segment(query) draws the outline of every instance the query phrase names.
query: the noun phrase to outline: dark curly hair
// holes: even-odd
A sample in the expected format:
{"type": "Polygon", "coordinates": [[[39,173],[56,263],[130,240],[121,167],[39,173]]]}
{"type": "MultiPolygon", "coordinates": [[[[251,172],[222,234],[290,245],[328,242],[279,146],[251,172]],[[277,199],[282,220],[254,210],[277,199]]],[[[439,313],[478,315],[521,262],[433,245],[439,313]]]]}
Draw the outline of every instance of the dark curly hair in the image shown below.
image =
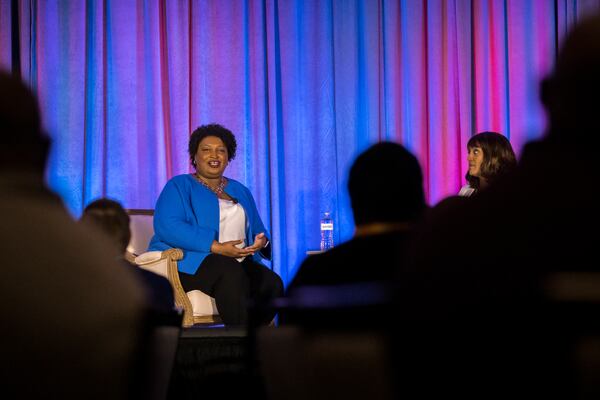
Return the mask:
{"type": "Polygon", "coordinates": [[[228,152],[228,162],[234,159],[236,154],[237,144],[234,134],[226,128],[218,124],[209,124],[207,125],[203,125],[195,129],[190,136],[188,148],[191,163],[195,168],[195,163],[194,159],[200,143],[205,137],[213,136],[222,140],[228,152]]]}
{"type": "MultiPolygon", "coordinates": [[[[504,136],[495,132],[481,132],[471,137],[467,144],[467,149],[478,147],[482,149],[483,153],[483,159],[480,171],[480,175],[490,183],[502,176],[513,170],[517,164],[515,155],[509,140],[504,136]]],[[[480,187],[479,177],[471,176],[468,172],[465,177],[471,187],[478,191],[480,187]]]]}

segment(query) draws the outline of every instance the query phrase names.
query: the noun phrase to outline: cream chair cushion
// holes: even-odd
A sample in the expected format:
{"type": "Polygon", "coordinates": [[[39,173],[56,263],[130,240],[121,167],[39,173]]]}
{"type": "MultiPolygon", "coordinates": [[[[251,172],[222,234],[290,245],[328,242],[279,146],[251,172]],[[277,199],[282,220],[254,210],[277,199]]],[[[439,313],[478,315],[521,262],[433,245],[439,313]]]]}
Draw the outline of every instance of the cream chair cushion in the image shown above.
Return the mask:
{"type": "Polygon", "coordinates": [[[203,292],[199,290],[194,290],[186,293],[192,305],[194,317],[208,316],[215,315],[219,315],[219,313],[216,306],[215,299],[209,296],[203,292]]]}

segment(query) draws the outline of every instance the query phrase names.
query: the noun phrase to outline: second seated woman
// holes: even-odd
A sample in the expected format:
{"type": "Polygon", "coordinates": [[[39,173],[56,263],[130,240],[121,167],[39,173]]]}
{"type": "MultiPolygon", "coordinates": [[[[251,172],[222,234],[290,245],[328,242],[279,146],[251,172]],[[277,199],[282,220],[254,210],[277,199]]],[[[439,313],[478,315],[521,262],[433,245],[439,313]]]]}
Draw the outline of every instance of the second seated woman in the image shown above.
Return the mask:
{"type": "MultiPolygon", "coordinates": [[[[273,271],[260,263],[261,259],[271,259],[270,238],[259,215],[254,199],[248,188],[238,182],[223,175],[230,161],[234,159],[237,145],[232,131],[216,124],[200,126],[190,136],[188,148],[191,162],[196,173],[175,176],[167,182],[159,197],[155,208],[154,223],[155,235],[150,242],[149,250],[164,250],[175,247],[183,250],[185,256],[178,263],[180,280],[185,291],[200,290],[214,298],[220,315],[225,325],[245,325],[248,320],[249,299],[268,301],[283,294],[283,284],[281,278],[273,271]]],[[[274,315],[267,315],[262,322],[267,324],[274,315]]]]}
{"type": "Polygon", "coordinates": [[[515,155],[509,140],[501,134],[494,132],[481,132],[471,137],[467,144],[468,154],[468,163],[469,167],[466,176],[468,184],[462,187],[458,195],[468,197],[482,190],[492,182],[504,175],[515,169],[517,164],[515,155]]]}

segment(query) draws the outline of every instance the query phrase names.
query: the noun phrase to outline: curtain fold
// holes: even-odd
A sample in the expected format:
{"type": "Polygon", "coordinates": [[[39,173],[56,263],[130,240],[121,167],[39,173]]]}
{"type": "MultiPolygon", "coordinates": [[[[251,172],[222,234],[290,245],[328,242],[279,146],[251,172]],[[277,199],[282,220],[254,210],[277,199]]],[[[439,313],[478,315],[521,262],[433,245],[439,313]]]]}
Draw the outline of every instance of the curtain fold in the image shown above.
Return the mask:
{"type": "MultiPolygon", "coordinates": [[[[174,175],[191,172],[186,143],[192,130],[202,124],[217,122],[231,129],[238,139],[238,153],[225,174],[246,184],[254,194],[260,212],[274,239],[274,268],[287,283],[308,251],[319,247],[319,220],[322,212],[333,212],[336,244],[349,238],[353,232],[353,219],[346,187],[348,170],[357,154],[381,139],[403,143],[420,159],[429,203],[458,192],[466,171],[466,142],[476,132],[493,129],[509,137],[517,153],[524,143],[543,135],[545,119],[538,95],[539,81],[550,71],[563,36],[580,18],[599,9],[599,0],[326,0],[314,1],[292,0],[221,1],[213,0],[138,0],[56,1],[32,0],[19,2],[21,73],[39,96],[45,126],[54,143],[48,169],[48,181],[76,216],[92,200],[105,195],[118,200],[129,208],[152,208],[165,182],[174,175]]],[[[0,0],[0,68],[11,69],[11,1],[0,0]]],[[[374,193],[385,207],[394,207],[383,188],[374,193]]]]}
{"type": "Polygon", "coordinates": [[[0,1],[0,69],[5,70],[10,70],[12,66],[11,51],[12,53],[12,37],[11,30],[12,26],[11,21],[11,2],[8,0],[0,1]]]}

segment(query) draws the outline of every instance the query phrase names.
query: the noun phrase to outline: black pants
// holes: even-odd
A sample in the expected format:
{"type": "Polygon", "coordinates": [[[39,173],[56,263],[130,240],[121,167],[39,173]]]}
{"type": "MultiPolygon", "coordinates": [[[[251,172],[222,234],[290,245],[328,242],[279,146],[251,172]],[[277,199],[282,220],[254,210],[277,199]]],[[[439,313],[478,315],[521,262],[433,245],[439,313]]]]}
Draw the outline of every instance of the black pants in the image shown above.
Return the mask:
{"type": "MultiPolygon", "coordinates": [[[[283,295],[283,282],[277,274],[268,268],[251,260],[248,256],[240,263],[236,259],[216,254],[210,254],[204,260],[194,275],[179,272],[180,280],[185,291],[200,290],[214,298],[220,315],[225,325],[245,325],[248,321],[248,312],[249,300],[262,303],[283,295]]],[[[259,316],[260,323],[269,323],[275,315],[273,314],[259,316]]]]}

